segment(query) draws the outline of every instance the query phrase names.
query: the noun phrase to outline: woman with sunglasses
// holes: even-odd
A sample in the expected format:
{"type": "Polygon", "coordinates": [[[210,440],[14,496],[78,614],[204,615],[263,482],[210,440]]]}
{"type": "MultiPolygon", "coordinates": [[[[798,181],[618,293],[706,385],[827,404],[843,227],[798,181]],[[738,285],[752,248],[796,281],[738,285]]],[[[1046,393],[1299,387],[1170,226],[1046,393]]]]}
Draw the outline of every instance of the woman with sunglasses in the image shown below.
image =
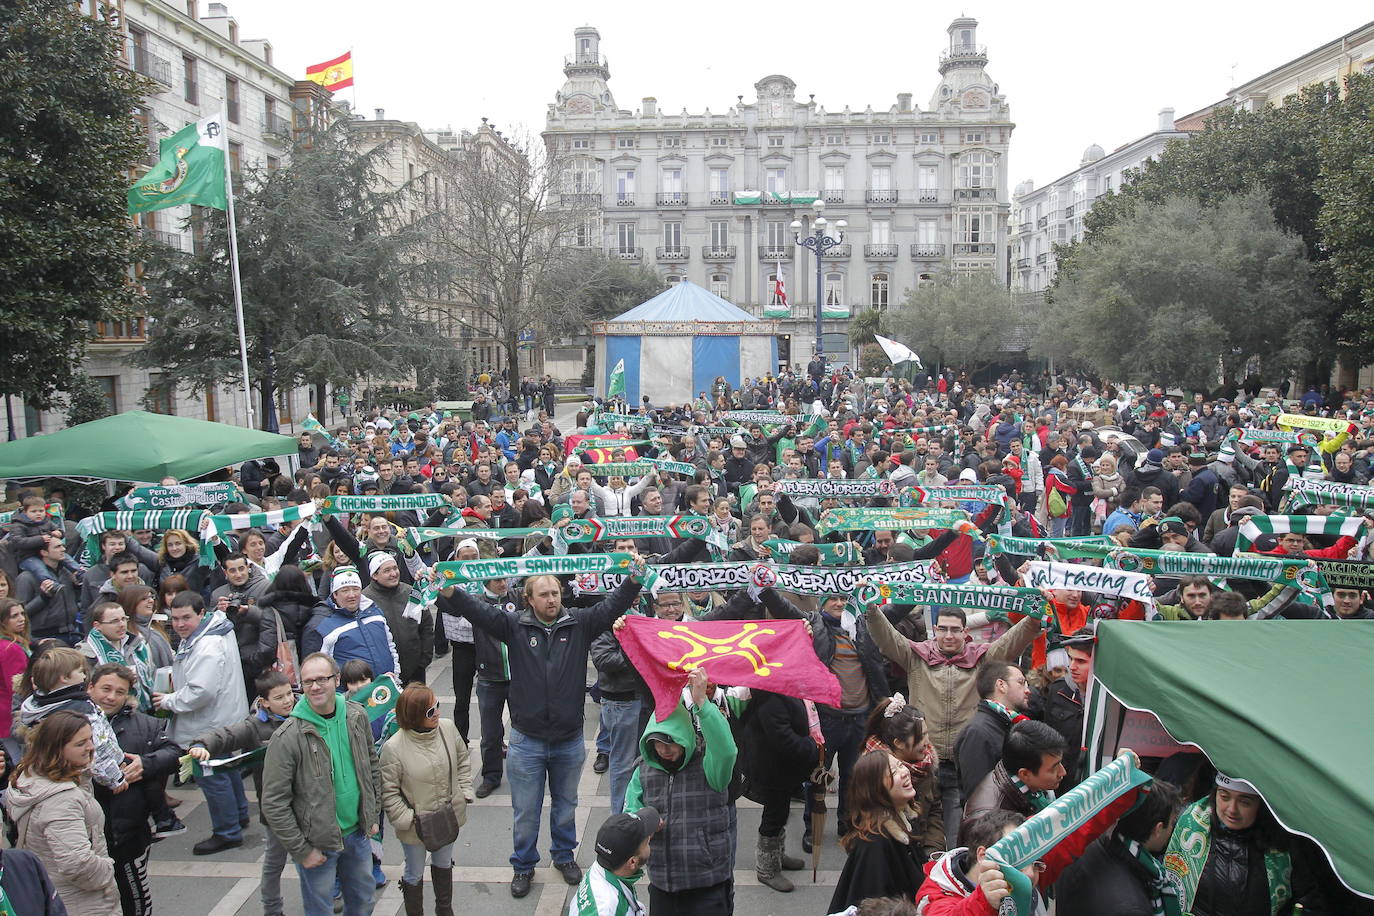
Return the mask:
{"type": "Polygon", "coordinates": [[[453,916],[452,858],[453,842],[429,851],[416,828],[417,817],[452,806],[459,827],[466,821],[466,804],[474,799],[467,747],[452,720],[440,718],[439,704],[433,691],[422,683],[411,683],[402,691],[395,708],[398,731],[387,740],[381,752],[381,803],[388,819],[392,824],[403,847],[404,869],[400,886],[407,916],[423,915],[423,870],[428,853],[437,916],[453,916]]]}

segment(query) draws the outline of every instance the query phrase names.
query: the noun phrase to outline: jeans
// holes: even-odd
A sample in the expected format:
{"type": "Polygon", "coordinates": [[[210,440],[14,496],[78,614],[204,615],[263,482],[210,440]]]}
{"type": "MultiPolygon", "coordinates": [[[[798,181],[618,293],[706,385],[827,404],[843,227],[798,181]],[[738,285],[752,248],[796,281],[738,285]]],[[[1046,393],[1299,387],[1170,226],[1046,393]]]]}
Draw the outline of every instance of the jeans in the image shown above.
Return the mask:
{"type": "Polygon", "coordinates": [[[641,702],[638,698],[631,700],[611,700],[603,696],[601,703],[601,715],[603,730],[608,735],[607,750],[609,765],[611,813],[621,812],[629,782],[634,772],[639,749],[639,727],[641,702]]]}
{"type": "Polygon", "coordinates": [[[249,808],[240,771],[232,770],[226,772],[196,777],[196,781],[203,793],[211,819],[213,834],[230,840],[240,840],[242,835],[241,822],[249,817],[249,808]]]}
{"type": "MultiPolygon", "coordinates": [[[[836,806],[835,825],[839,834],[843,835],[848,826],[846,803],[852,771],[861,753],[865,737],[868,707],[858,710],[839,711],[818,705],[817,709],[821,730],[825,738],[825,764],[827,769],[838,755],[839,762],[838,800],[836,806]]],[[[809,832],[811,821],[812,795],[809,789],[805,794],[803,825],[809,832]]],[[[819,838],[813,838],[813,842],[819,842],[819,838]]]]}
{"type": "Polygon", "coordinates": [[[476,683],[476,691],[481,731],[481,781],[495,785],[501,782],[504,767],[503,744],[505,737],[503,712],[509,697],[509,681],[490,681],[479,678],[476,683]]]}
{"type": "Polygon", "coordinates": [[[1065,536],[1066,528],[1069,519],[1066,515],[1065,517],[1053,518],[1049,518],[1050,538],[1060,538],[1065,536]]]}
{"type": "Polygon", "coordinates": [[[962,808],[956,762],[943,757],[939,760],[938,777],[939,787],[941,794],[947,845],[948,850],[956,848],[956,843],[962,818],[962,808]]]}
{"type": "Polygon", "coordinates": [[[285,848],[273,833],[267,830],[267,843],[262,865],[260,883],[260,895],[264,916],[282,916],[285,908],[281,890],[281,875],[287,863],[289,856],[285,848]]]}
{"type": "Polygon", "coordinates": [[[509,734],[509,750],[506,762],[513,814],[513,851],[510,860],[515,873],[531,872],[540,861],[537,845],[546,781],[551,795],[550,827],[552,860],[556,865],[572,861],[577,842],[574,818],[577,805],[577,787],[586,752],[581,734],[557,743],[526,736],[512,727],[509,734]]]}
{"type": "Polygon", "coordinates": [[[420,883],[423,878],[427,855],[431,864],[437,868],[451,868],[452,862],[453,842],[432,852],[428,852],[423,844],[412,844],[402,843],[404,862],[402,881],[412,886],[420,883]]]}
{"type": "Polygon", "coordinates": [[[368,916],[372,913],[375,884],[372,873],[371,842],[362,829],[357,829],[344,837],[344,849],[324,852],[326,861],[321,865],[308,869],[298,864],[296,868],[300,879],[305,916],[333,916],[332,899],[336,876],[341,879],[345,916],[368,916]]]}
{"type": "MultiPolygon", "coordinates": [[[[19,561],[18,565],[21,571],[26,571],[32,574],[39,584],[45,579],[59,583],[59,577],[45,564],[40,556],[35,555],[19,561]]],[[[85,572],[77,561],[70,557],[65,557],[60,564],[75,574],[80,574],[85,572]]]]}
{"type": "Polygon", "coordinates": [[[452,717],[456,727],[465,744],[468,742],[470,726],[470,706],[476,669],[475,646],[472,642],[451,642],[452,652],[451,662],[454,694],[454,703],[452,717]]]}

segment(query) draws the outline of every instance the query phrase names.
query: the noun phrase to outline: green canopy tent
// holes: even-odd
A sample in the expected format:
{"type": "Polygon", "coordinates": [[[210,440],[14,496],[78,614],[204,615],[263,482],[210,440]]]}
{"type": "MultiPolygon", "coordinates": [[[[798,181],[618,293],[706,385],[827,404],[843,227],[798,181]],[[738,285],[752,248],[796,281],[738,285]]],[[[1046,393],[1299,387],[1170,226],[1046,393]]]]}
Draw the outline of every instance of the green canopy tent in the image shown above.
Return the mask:
{"type": "Polygon", "coordinates": [[[19,480],[53,477],[82,482],[105,480],[156,483],[168,476],[184,481],[248,460],[294,454],[298,448],[296,438],[218,423],[138,411],[131,411],[77,425],[57,433],[0,444],[0,478],[19,480]]]}
{"type": "Polygon", "coordinates": [[[1371,682],[1369,663],[1374,656],[1374,621],[1279,620],[1225,623],[1105,621],[1099,626],[1085,736],[1095,770],[1106,764],[1120,746],[1131,746],[1144,756],[1166,755],[1178,747],[1150,750],[1177,742],[1199,747],[1219,771],[1254,784],[1284,828],[1312,839],[1324,850],[1339,877],[1352,891],[1374,899],[1374,856],[1370,855],[1371,826],[1374,822],[1374,787],[1367,775],[1374,756],[1374,731],[1362,710],[1371,682]],[[1153,742],[1138,713],[1150,712],[1167,733],[1153,742]]]}

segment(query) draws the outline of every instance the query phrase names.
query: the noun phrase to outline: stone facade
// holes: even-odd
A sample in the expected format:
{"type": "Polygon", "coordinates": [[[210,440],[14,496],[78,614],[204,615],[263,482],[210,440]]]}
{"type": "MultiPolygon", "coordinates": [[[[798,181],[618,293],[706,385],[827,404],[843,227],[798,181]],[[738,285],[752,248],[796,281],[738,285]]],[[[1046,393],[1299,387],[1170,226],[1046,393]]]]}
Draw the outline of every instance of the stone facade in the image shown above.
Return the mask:
{"type": "MultiPolygon", "coordinates": [[[[755,99],[724,104],[724,112],[668,113],[647,97],[636,112],[618,108],[609,87],[610,72],[595,27],[575,29],[573,53],[564,60],[566,81],[549,107],[544,138],[549,154],[565,165],[565,201],[593,213],[572,242],[655,268],[668,284],[686,278],[761,317],[782,277],[792,316],[781,321],[780,361],[804,364],[815,346],[816,266],[811,254],[796,244],[791,222],[799,219],[809,235],[815,214],[810,202],[819,196],[827,220],[848,222],[844,244],[827,252],[822,265],[826,311],[885,309],[900,302],[906,290],[937,269],[992,270],[1005,277],[1008,212],[1006,156],[1013,125],[1005,98],[986,71],[987,53],[976,41],[977,21],[960,17],[949,26],[949,44],[937,63],[940,79],[924,110],[904,91],[885,109],[829,111],[813,97],[799,101],[796,83],[785,75],[767,75],[755,84],[755,99]]],[[[848,353],[845,319],[828,319],[824,327],[827,354],[848,353]]]]}

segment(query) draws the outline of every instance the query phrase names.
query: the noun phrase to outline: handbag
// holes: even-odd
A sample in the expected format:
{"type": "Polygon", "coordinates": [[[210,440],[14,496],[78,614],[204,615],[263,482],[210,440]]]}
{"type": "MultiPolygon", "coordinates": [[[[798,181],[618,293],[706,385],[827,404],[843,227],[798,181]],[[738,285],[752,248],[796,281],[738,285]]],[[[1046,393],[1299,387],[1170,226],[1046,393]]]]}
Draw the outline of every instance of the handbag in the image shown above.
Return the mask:
{"type": "Polygon", "coordinates": [[[404,792],[400,792],[403,802],[413,811],[413,828],[427,851],[433,852],[454,842],[459,835],[460,827],[456,810],[452,800],[453,790],[453,766],[451,752],[445,739],[439,733],[438,738],[443,744],[448,759],[449,789],[449,798],[436,810],[422,813],[418,812],[405,796],[404,792]]]}
{"type": "Polygon", "coordinates": [[[275,659],[271,668],[285,675],[293,688],[299,687],[298,663],[295,640],[286,640],[284,627],[281,621],[280,613],[273,609],[273,616],[276,622],[276,628],[278,640],[275,650],[275,659]]]}

